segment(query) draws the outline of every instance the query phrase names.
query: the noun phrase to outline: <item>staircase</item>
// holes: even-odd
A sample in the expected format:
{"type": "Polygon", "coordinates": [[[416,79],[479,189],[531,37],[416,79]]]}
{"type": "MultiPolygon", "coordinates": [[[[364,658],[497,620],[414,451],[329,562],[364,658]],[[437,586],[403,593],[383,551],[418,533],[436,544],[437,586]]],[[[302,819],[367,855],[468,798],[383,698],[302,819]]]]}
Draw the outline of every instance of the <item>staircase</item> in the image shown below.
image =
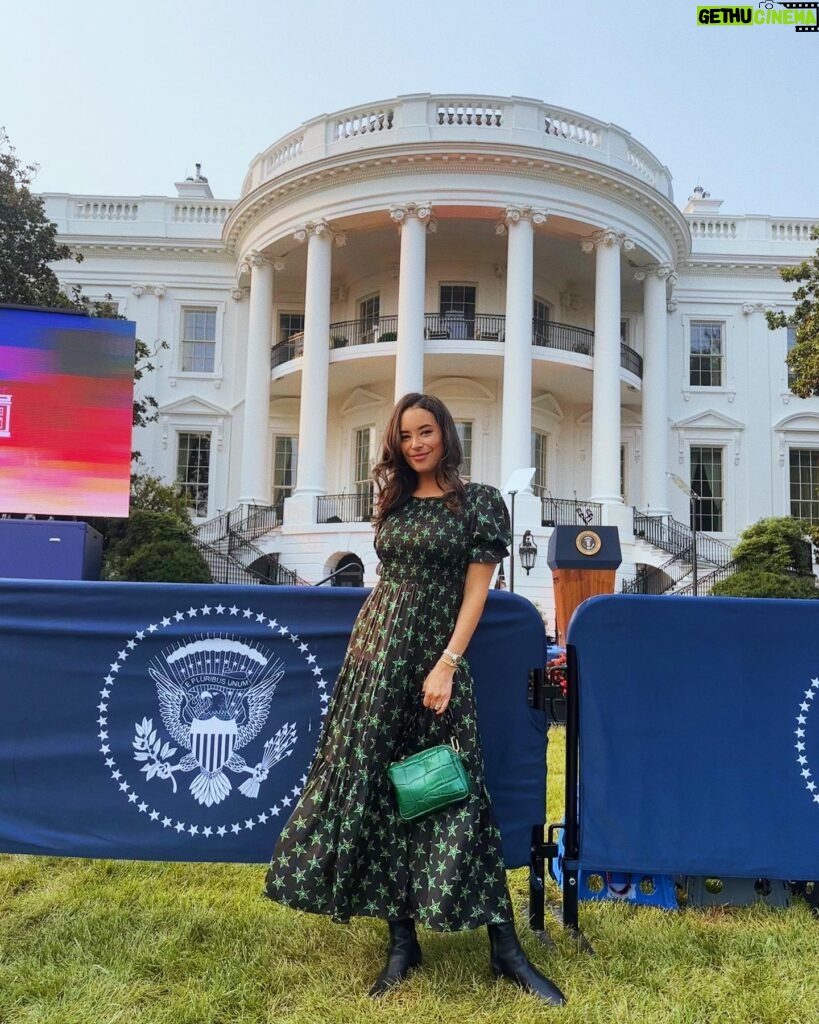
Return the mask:
{"type": "Polygon", "coordinates": [[[210,570],[214,583],[248,585],[311,585],[294,572],[279,564],[278,555],[264,552],[252,542],[281,525],[281,508],[277,506],[239,506],[201,524],[195,530],[194,539],[210,570]]]}
{"type": "Polygon", "coordinates": [[[653,594],[693,594],[693,582],[685,582],[692,574],[692,559],[695,543],[698,569],[698,594],[708,593],[712,584],[736,571],[737,563],[731,559],[731,547],[710,535],[692,530],[690,526],[676,520],[671,516],[648,516],[634,509],[634,534],[636,539],[641,539],[672,556],[660,566],[638,574],[633,580],[623,582],[621,593],[653,594]]]}

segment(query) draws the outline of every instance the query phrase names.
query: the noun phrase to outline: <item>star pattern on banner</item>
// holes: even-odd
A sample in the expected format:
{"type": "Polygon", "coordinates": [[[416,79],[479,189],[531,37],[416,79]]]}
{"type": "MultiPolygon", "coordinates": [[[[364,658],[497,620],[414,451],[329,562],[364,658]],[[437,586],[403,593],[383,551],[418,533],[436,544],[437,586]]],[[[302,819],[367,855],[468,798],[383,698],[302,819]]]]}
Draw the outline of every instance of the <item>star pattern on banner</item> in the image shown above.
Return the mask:
{"type": "Polygon", "coordinates": [[[448,643],[461,602],[469,562],[498,562],[509,544],[508,515],[499,491],[486,485],[469,484],[464,509],[452,512],[442,498],[412,499],[389,516],[377,535],[376,550],[383,566],[379,583],[367,598],[357,618],[305,788],[281,832],[267,874],[268,896],[297,909],[327,914],[342,922],[354,915],[388,918],[412,917],[433,930],[452,931],[511,920],[500,836],[486,790],[469,667],[464,659],[457,670],[447,717],[439,718],[422,706],[421,683],[448,643]],[[466,801],[409,824],[400,817],[387,771],[390,762],[449,739],[450,720],[472,788],[466,801]]]}
{"type": "Polygon", "coordinates": [[[795,723],[796,727],[794,731],[797,767],[806,789],[813,802],[819,805],[819,787],[815,781],[809,764],[806,749],[806,727],[809,713],[819,690],[819,678],[812,678],[810,686],[804,693],[804,697],[800,703],[795,723]]]}
{"type": "Polygon", "coordinates": [[[308,644],[275,619],[249,608],[240,608],[235,604],[229,607],[219,604],[212,606],[206,604],[200,607],[190,607],[165,616],[137,631],[124,645],[104,676],[97,711],[99,750],[110,778],[134,809],[162,828],[199,839],[224,838],[239,835],[269,821],[281,820],[300,793],[307,780],[306,774],[301,777],[300,786],[293,787],[290,793],[252,817],[221,825],[188,822],[172,817],[152,806],[126,778],[112,751],[108,725],[109,704],[120,672],[144,640],[179,623],[196,619],[200,628],[202,619],[233,621],[239,623],[249,620],[268,629],[271,635],[288,640],[305,660],[309,668],[312,681],[319,692],[322,719],[326,716],[330,700],[327,682],[308,644]]]}

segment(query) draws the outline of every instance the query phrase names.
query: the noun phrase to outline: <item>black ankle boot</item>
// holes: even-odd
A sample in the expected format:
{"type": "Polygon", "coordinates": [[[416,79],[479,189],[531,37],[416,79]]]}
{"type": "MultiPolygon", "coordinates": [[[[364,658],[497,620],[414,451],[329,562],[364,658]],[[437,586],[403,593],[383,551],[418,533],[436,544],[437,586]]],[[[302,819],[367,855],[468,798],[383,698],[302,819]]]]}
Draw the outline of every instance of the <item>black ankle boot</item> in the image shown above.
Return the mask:
{"type": "Polygon", "coordinates": [[[369,996],[374,997],[382,995],[402,981],[412,969],[421,965],[422,953],[415,932],[415,922],[411,919],[388,921],[390,937],[387,962],[369,992],[369,996]]]}
{"type": "Polygon", "coordinates": [[[565,1004],[565,998],[562,992],[547,978],[536,969],[528,959],[518,940],[513,922],[487,925],[490,944],[490,965],[496,975],[506,977],[521,988],[535,995],[544,1002],[556,1006],[565,1004]]]}

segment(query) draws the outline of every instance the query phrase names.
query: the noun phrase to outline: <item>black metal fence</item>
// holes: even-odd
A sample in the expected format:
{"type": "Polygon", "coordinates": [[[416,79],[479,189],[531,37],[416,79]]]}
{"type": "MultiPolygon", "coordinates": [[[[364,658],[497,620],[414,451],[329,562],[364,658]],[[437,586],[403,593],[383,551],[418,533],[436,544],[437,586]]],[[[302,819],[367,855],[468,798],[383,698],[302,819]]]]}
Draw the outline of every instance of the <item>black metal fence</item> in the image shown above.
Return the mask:
{"type": "MultiPolygon", "coordinates": [[[[506,315],[481,313],[466,316],[449,313],[424,313],[424,338],[430,340],[505,341],[506,315]]],[[[381,342],[396,342],[398,334],[398,315],[384,315],[376,319],[361,319],[331,323],[329,331],[329,345],[332,350],[381,342]]],[[[589,329],[533,317],[531,342],[534,346],[569,352],[591,357],[594,353],[594,332],[589,329]]],[[[271,368],[276,367],[303,355],[304,334],[300,332],[273,346],[271,353],[271,368]]],[[[621,367],[641,378],[643,371],[643,359],[636,351],[621,343],[621,367]]]]}
{"type": "Polygon", "coordinates": [[[325,495],[317,497],[317,523],[367,522],[371,520],[373,512],[373,493],[369,492],[346,494],[325,495]]]}
{"type": "Polygon", "coordinates": [[[214,544],[226,538],[232,531],[251,539],[261,536],[283,523],[283,505],[276,506],[242,506],[232,509],[197,526],[195,532],[198,539],[207,544],[214,544]]]}
{"type": "Polygon", "coordinates": [[[602,519],[602,505],[598,503],[569,499],[554,498],[550,496],[541,495],[541,525],[546,527],[564,525],[573,525],[584,526],[601,525],[602,519]]]}
{"type": "MultiPolygon", "coordinates": [[[[633,528],[635,537],[641,538],[679,558],[686,557],[690,562],[694,533],[690,527],[669,516],[651,516],[635,511],[633,528]]],[[[731,560],[731,549],[729,545],[706,534],[696,532],[697,558],[716,566],[724,565],[731,560]]]]}
{"type": "Polygon", "coordinates": [[[674,585],[690,573],[690,564],[683,560],[684,553],[679,557],[673,557],[658,567],[644,566],[638,569],[634,579],[622,583],[621,590],[623,594],[661,595],[668,592],[674,585]]]}

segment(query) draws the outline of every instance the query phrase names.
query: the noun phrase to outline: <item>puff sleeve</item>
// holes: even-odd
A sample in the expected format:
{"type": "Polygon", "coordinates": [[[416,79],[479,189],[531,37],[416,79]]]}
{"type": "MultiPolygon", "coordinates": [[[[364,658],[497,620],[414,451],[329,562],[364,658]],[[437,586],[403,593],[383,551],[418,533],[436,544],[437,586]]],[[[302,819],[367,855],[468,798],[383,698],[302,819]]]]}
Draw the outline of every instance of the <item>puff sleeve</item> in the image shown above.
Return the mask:
{"type": "Polygon", "coordinates": [[[508,546],[511,541],[509,514],[501,494],[496,488],[486,485],[469,485],[468,502],[471,516],[470,525],[471,530],[469,562],[486,563],[497,563],[509,555],[508,546]]]}

